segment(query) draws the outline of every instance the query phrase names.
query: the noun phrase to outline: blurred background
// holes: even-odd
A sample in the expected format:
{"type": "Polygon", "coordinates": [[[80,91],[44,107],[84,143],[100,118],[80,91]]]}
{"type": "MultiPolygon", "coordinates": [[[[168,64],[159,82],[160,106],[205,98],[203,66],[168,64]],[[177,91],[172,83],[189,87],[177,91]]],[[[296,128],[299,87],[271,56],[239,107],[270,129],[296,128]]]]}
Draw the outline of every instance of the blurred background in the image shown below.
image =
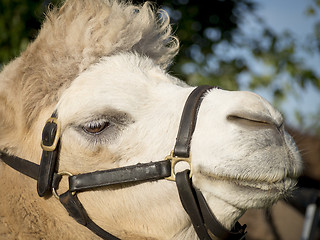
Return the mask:
{"type": "MultiPolygon", "coordinates": [[[[207,84],[216,85],[229,90],[249,90],[257,92],[269,100],[285,115],[287,124],[299,130],[313,134],[320,134],[320,16],[320,0],[210,0],[157,0],[155,5],[162,8],[168,12],[175,31],[181,41],[181,50],[170,70],[171,73],[193,85],[207,84]]],[[[54,0],[0,0],[0,68],[25,49],[30,41],[36,37],[47,9],[52,5],[59,5],[62,1],[54,0]]],[[[144,2],[140,0],[132,0],[136,3],[144,2]]]]}
{"type": "MultiPolygon", "coordinates": [[[[305,165],[304,174],[300,181],[300,185],[316,193],[320,188],[320,33],[320,0],[165,0],[154,1],[156,7],[160,7],[168,12],[173,28],[181,43],[181,50],[174,63],[169,69],[170,73],[192,85],[216,85],[227,90],[248,90],[253,91],[261,95],[274,105],[285,115],[287,129],[294,137],[302,154],[305,165]]],[[[46,11],[56,5],[61,5],[61,1],[55,0],[0,0],[0,69],[12,59],[19,55],[37,35],[46,11]]],[[[250,222],[253,218],[253,226],[249,231],[248,239],[300,239],[308,197],[310,202],[311,194],[302,198],[299,206],[285,203],[268,211],[252,212],[245,216],[245,220],[250,222]],[[279,219],[279,214],[288,204],[290,211],[285,213],[279,219]],[[280,225],[285,221],[288,226],[280,225]]],[[[134,0],[131,1],[138,4],[144,1],[134,0]]],[[[319,235],[313,239],[320,239],[319,235]]]]}

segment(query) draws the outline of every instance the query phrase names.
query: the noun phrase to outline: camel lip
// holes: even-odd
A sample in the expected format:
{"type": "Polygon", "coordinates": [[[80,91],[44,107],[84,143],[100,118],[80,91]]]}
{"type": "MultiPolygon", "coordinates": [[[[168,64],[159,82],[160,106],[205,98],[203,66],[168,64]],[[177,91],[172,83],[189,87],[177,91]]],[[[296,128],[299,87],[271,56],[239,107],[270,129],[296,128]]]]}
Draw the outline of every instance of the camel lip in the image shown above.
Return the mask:
{"type": "Polygon", "coordinates": [[[265,191],[271,192],[269,191],[285,192],[291,189],[295,186],[297,181],[294,179],[288,177],[280,181],[273,182],[263,181],[257,181],[253,182],[241,181],[235,183],[235,185],[237,185],[241,187],[244,187],[252,189],[256,189],[262,191],[260,190],[265,191]]]}
{"type": "Polygon", "coordinates": [[[234,177],[236,176],[227,176],[217,175],[209,173],[202,173],[206,177],[211,179],[215,181],[221,181],[241,187],[260,190],[265,191],[271,191],[273,190],[283,192],[287,191],[293,188],[296,184],[298,180],[296,178],[289,176],[284,176],[283,178],[279,178],[270,180],[258,179],[248,178],[240,176],[234,177]]]}

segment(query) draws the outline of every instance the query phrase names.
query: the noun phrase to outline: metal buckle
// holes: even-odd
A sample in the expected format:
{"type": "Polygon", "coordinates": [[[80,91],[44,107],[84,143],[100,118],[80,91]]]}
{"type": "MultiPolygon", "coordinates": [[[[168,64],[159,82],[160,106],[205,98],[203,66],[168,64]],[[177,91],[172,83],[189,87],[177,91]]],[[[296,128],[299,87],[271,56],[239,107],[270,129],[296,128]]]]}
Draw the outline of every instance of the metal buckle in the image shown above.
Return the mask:
{"type": "Polygon", "coordinates": [[[173,151],[171,151],[170,155],[166,156],[165,159],[166,160],[170,160],[171,162],[171,175],[169,177],[165,178],[166,180],[175,181],[176,179],[176,175],[174,170],[175,166],[178,162],[187,162],[189,164],[190,168],[189,178],[191,178],[193,173],[191,161],[191,158],[178,157],[173,155],[173,151]]]}
{"type": "Polygon", "coordinates": [[[55,150],[59,141],[61,129],[61,127],[60,123],[57,118],[53,117],[52,117],[47,120],[45,126],[48,123],[55,123],[57,126],[56,130],[56,134],[53,142],[51,146],[47,146],[43,144],[43,140],[41,143],[41,146],[44,151],[48,151],[50,152],[55,150]]]}
{"type": "MultiPolygon", "coordinates": [[[[73,176],[70,172],[64,171],[60,171],[62,172],[57,173],[58,175],[65,176],[73,176]]],[[[52,188],[52,192],[55,198],[59,200],[60,196],[57,192],[55,188],[53,186],[52,188]]],[[[76,192],[72,192],[72,195],[75,195],[76,192]]],[[[61,180],[62,179],[60,179],[59,184],[61,180]]]]}

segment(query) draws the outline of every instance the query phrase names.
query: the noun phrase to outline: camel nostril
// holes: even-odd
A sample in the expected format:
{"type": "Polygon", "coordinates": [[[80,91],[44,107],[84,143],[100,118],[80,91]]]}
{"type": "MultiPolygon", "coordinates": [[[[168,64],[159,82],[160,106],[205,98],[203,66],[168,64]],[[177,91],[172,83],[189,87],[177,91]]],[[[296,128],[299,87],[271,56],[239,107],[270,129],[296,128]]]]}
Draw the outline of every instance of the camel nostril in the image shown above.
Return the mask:
{"type": "Polygon", "coordinates": [[[238,124],[243,126],[252,127],[275,127],[278,129],[282,126],[282,122],[279,124],[271,117],[267,115],[261,114],[263,115],[245,112],[239,112],[237,113],[230,114],[227,116],[227,120],[238,124]]]}

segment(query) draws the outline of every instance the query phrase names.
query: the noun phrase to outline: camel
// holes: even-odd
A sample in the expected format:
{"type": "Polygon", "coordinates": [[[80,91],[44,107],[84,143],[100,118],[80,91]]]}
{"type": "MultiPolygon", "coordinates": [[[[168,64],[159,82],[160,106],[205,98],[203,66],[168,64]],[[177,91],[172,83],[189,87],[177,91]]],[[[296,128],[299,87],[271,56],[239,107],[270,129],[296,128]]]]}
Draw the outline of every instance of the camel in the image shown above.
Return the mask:
{"type": "MultiPolygon", "coordinates": [[[[62,6],[49,11],[37,37],[20,56],[4,67],[0,75],[0,155],[6,154],[22,158],[39,165],[44,151],[41,147],[42,133],[47,120],[54,113],[59,122],[58,162],[54,169],[57,173],[66,171],[72,175],[158,162],[170,154],[175,144],[182,112],[187,98],[195,88],[166,72],[179,48],[179,41],[172,33],[168,15],[163,11],[159,13],[150,3],[135,5],[115,0],[67,0],[62,6]]],[[[212,88],[204,93],[197,115],[197,120],[190,144],[191,166],[182,162],[175,167],[174,175],[192,167],[192,185],[201,191],[211,211],[222,226],[230,230],[247,209],[268,207],[289,194],[302,170],[300,155],[293,140],[285,130],[282,115],[261,97],[251,92],[233,91],[212,88]]],[[[160,179],[156,180],[100,187],[93,190],[75,193],[91,219],[100,227],[119,239],[133,240],[142,239],[198,239],[196,232],[180,200],[175,181],[160,179]]],[[[0,239],[101,239],[97,235],[73,219],[59,201],[50,194],[43,197],[37,195],[37,181],[13,169],[0,160],[0,239]]],[[[62,177],[57,194],[61,196],[67,186],[67,177],[62,177]]]]}

